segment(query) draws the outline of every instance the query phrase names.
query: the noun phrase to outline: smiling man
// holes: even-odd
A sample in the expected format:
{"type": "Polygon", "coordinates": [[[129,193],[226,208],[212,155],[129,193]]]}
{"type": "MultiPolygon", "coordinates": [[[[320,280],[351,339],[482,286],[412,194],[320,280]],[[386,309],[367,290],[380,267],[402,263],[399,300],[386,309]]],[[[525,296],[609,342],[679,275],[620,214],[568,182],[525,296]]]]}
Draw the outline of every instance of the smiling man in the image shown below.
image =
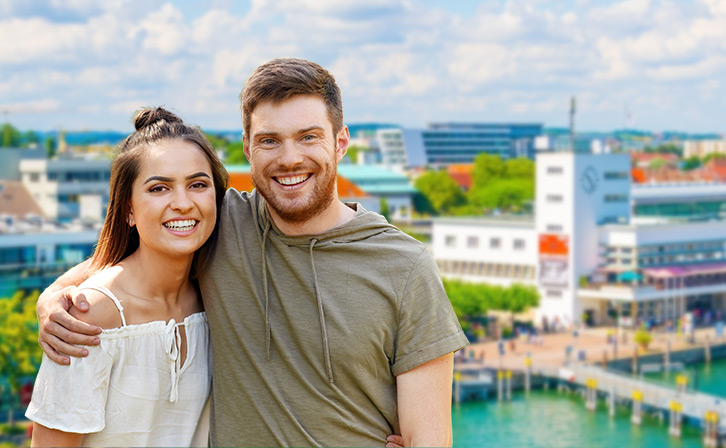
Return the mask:
{"type": "MultiPolygon", "coordinates": [[[[434,261],[425,246],[391,226],[380,215],[365,210],[358,204],[344,204],[336,197],[336,166],[348,149],[350,135],[343,123],[341,94],[331,74],[315,63],[297,59],[276,59],[257,68],[249,78],[241,94],[245,152],[249,160],[256,190],[251,193],[228,190],[219,223],[219,238],[215,255],[199,281],[209,321],[213,351],[212,446],[382,446],[389,433],[401,434],[406,446],[443,446],[452,444],[450,411],[453,352],[468,344],[445,294],[434,261]]],[[[48,343],[63,353],[79,353],[44,334],[48,343]]],[[[55,311],[44,299],[38,309],[41,319],[55,311]]],[[[49,356],[59,357],[45,346],[49,356]]]]}

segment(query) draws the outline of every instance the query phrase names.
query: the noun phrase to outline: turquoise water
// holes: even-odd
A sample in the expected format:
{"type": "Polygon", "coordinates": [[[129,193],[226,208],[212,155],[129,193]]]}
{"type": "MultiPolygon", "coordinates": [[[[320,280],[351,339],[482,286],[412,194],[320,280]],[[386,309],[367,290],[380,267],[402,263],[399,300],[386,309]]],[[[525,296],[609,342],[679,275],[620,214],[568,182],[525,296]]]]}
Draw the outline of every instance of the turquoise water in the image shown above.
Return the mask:
{"type": "Polygon", "coordinates": [[[677,372],[674,371],[655,374],[648,374],[644,376],[646,380],[654,382],[663,383],[675,387],[677,375],[687,375],[689,378],[689,387],[695,389],[702,392],[723,397],[726,397],[726,359],[713,360],[710,364],[701,363],[694,366],[687,366],[683,371],[677,372]]]}
{"type": "MultiPolygon", "coordinates": [[[[641,427],[630,424],[630,407],[619,407],[614,418],[610,417],[605,403],[601,399],[596,412],[585,411],[583,397],[574,393],[559,393],[554,390],[534,390],[528,397],[523,393],[514,394],[512,403],[499,403],[495,400],[466,402],[452,408],[454,444],[456,448],[489,446],[524,447],[615,447],[619,448],[632,447],[702,447],[701,430],[684,424],[682,439],[669,437],[667,421],[661,422],[655,417],[645,416],[641,427]]],[[[698,366],[698,390],[726,398],[726,358],[710,364],[698,366]]],[[[675,384],[675,372],[670,374],[648,375],[647,379],[675,384]]],[[[695,367],[690,367],[691,376],[695,367]]]]}
{"type": "Polygon", "coordinates": [[[668,434],[667,422],[660,423],[657,419],[645,417],[641,427],[630,424],[629,408],[619,408],[614,419],[610,417],[603,402],[595,413],[584,409],[584,400],[578,395],[539,390],[531,392],[528,398],[523,394],[515,394],[511,403],[499,403],[495,400],[463,403],[452,410],[454,443],[455,448],[490,446],[495,447],[505,446],[509,448],[518,447],[615,447],[619,448],[632,447],[702,447],[700,429],[684,426],[682,439],[673,439],[668,434]]]}

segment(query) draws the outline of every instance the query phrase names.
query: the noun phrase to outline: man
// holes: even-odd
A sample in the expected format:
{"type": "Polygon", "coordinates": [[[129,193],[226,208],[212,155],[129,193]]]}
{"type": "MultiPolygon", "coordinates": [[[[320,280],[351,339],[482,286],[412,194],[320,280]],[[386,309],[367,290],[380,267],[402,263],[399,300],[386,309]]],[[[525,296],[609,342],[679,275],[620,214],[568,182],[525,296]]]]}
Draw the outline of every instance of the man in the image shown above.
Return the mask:
{"type": "MultiPolygon", "coordinates": [[[[213,346],[212,445],[301,446],[371,446],[384,444],[387,433],[400,433],[406,446],[451,445],[450,407],[453,352],[468,344],[442,288],[437,269],[425,246],[386,223],[380,215],[366,211],[358,204],[342,204],[336,193],[336,167],[348,148],[351,136],[343,122],[341,94],[332,76],[319,65],[299,59],[276,59],[256,68],[241,93],[245,153],[249,160],[256,190],[251,193],[228,190],[221,214],[217,251],[199,281],[210,326],[213,346]]],[[[69,320],[65,312],[76,292],[68,290],[51,295],[47,290],[38,305],[43,349],[57,362],[65,358],[57,352],[79,356],[84,349],[61,342],[88,344],[94,337],[74,334],[62,327],[92,335],[97,329],[69,320]]],[[[64,281],[72,285],[84,277],[83,267],[79,267],[64,281]]]]}

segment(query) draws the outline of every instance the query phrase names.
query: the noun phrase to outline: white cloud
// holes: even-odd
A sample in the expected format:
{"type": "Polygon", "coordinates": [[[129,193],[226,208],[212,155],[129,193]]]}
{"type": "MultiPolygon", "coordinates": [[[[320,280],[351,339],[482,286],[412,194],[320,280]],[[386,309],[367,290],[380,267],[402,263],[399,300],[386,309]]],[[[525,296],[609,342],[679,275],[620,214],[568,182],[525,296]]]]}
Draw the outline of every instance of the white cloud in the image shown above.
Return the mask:
{"type": "Polygon", "coordinates": [[[232,2],[212,1],[210,8],[192,17],[188,3],[152,0],[129,7],[124,1],[0,0],[0,42],[7,43],[0,52],[0,96],[6,104],[46,104],[50,97],[60,109],[77,111],[48,119],[54,108],[40,106],[42,120],[34,123],[31,114],[24,114],[25,126],[42,129],[47,123],[81,127],[128,127],[128,116],[140,105],[168,104],[195,118],[202,126],[239,128],[237,94],[255,66],[275,57],[292,56],[315,60],[331,70],[344,91],[347,121],[371,119],[420,126],[429,120],[523,119],[561,124],[569,94],[582,95],[583,110],[600,111],[589,118],[583,111],[583,122],[599,129],[621,126],[624,103],[651,111],[639,113],[639,123],[669,128],[685,125],[702,128],[725,126],[715,118],[726,88],[719,80],[726,78],[726,1],[624,0],[613,2],[508,0],[482,3],[465,14],[448,4],[407,0],[252,0],[249,9],[240,14],[232,2]],[[677,117],[678,109],[697,99],[700,103],[691,122],[677,117]]]}

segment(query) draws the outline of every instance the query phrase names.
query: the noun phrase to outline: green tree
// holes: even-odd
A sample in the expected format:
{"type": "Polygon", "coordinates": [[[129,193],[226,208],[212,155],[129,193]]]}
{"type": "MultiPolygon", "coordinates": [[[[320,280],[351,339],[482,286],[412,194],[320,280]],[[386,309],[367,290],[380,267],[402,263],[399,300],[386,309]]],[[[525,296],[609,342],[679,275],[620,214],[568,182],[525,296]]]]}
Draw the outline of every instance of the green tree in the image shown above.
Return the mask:
{"type": "Polygon", "coordinates": [[[702,162],[704,165],[711,161],[711,160],[716,159],[726,158],[726,154],[720,153],[710,153],[703,157],[702,162]]]}
{"type": "Polygon", "coordinates": [[[469,196],[470,201],[474,204],[489,210],[499,209],[505,211],[517,212],[521,210],[522,206],[533,199],[534,195],[534,181],[530,179],[513,179],[497,179],[490,182],[486,188],[471,189],[469,196]]]}
{"type": "Polygon", "coordinates": [[[516,158],[514,159],[510,159],[504,162],[504,175],[508,178],[512,178],[532,180],[535,179],[535,165],[532,160],[525,158],[516,158]]]}
{"type": "Polygon", "coordinates": [[[248,160],[244,153],[243,141],[235,141],[228,144],[225,150],[225,163],[232,165],[244,165],[248,164],[248,160]]]}
{"type": "Polygon", "coordinates": [[[19,291],[9,299],[0,299],[0,378],[6,379],[8,391],[2,391],[4,395],[10,395],[10,401],[9,422],[12,427],[12,407],[17,404],[22,378],[36,375],[41,359],[42,351],[38,343],[38,327],[35,309],[38,296],[38,291],[27,296],[19,291]]]}
{"type": "Polygon", "coordinates": [[[33,130],[29,130],[24,134],[23,139],[27,145],[36,144],[40,143],[40,138],[38,134],[34,131],[33,130]]]}
{"type": "Polygon", "coordinates": [[[649,169],[654,170],[658,170],[667,165],[668,165],[668,162],[664,159],[660,157],[657,157],[650,161],[648,165],[649,169]]]}
{"type": "Polygon", "coordinates": [[[468,195],[469,201],[473,206],[490,210],[496,209],[515,212],[520,210],[524,204],[533,200],[535,191],[535,165],[531,160],[523,158],[511,159],[503,162],[499,156],[481,154],[475,158],[473,173],[472,187],[468,195]]]}
{"type": "Polygon", "coordinates": [[[214,148],[219,151],[223,150],[229,142],[224,138],[218,135],[214,134],[207,133],[205,132],[204,134],[207,139],[214,148]]]}
{"type": "Polygon", "coordinates": [[[505,166],[502,160],[499,156],[492,155],[485,153],[481,153],[475,158],[472,173],[472,183],[471,190],[475,190],[485,188],[490,182],[503,176],[505,172],[505,166]]]}
{"type": "Polygon", "coordinates": [[[379,202],[380,214],[386,218],[386,220],[390,222],[390,207],[386,198],[385,197],[381,197],[379,202]]]}
{"type": "Polygon", "coordinates": [[[368,151],[371,148],[367,147],[358,145],[350,145],[347,150],[346,157],[353,163],[358,163],[358,155],[359,153],[368,151]]]}
{"type": "Polygon", "coordinates": [[[469,320],[485,315],[490,310],[507,311],[514,315],[539,305],[539,294],[536,288],[528,285],[516,284],[506,287],[481,283],[472,283],[449,279],[443,279],[444,287],[454,310],[463,327],[468,327],[469,320]]]}
{"type": "Polygon", "coordinates": [[[16,147],[20,146],[21,139],[21,135],[19,131],[9,123],[4,123],[2,130],[2,147],[16,147]]]}
{"type": "Polygon", "coordinates": [[[688,171],[696,169],[702,166],[701,160],[700,160],[698,156],[693,156],[686,159],[683,163],[682,168],[684,171],[688,171]]]}
{"type": "Polygon", "coordinates": [[[56,153],[56,145],[55,140],[54,138],[50,136],[46,138],[45,143],[46,152],[49,159],[54,157],[56,153]]]}
{"type": "Polygon", "coordinates": [[[415,188],[421,192],[429,202],[435,213],[440,214],[446,213],[451,208],[465,204],[466,199],[461,189],[446,171],[429,171],[419,176],[414,183],[415,188]]]}

